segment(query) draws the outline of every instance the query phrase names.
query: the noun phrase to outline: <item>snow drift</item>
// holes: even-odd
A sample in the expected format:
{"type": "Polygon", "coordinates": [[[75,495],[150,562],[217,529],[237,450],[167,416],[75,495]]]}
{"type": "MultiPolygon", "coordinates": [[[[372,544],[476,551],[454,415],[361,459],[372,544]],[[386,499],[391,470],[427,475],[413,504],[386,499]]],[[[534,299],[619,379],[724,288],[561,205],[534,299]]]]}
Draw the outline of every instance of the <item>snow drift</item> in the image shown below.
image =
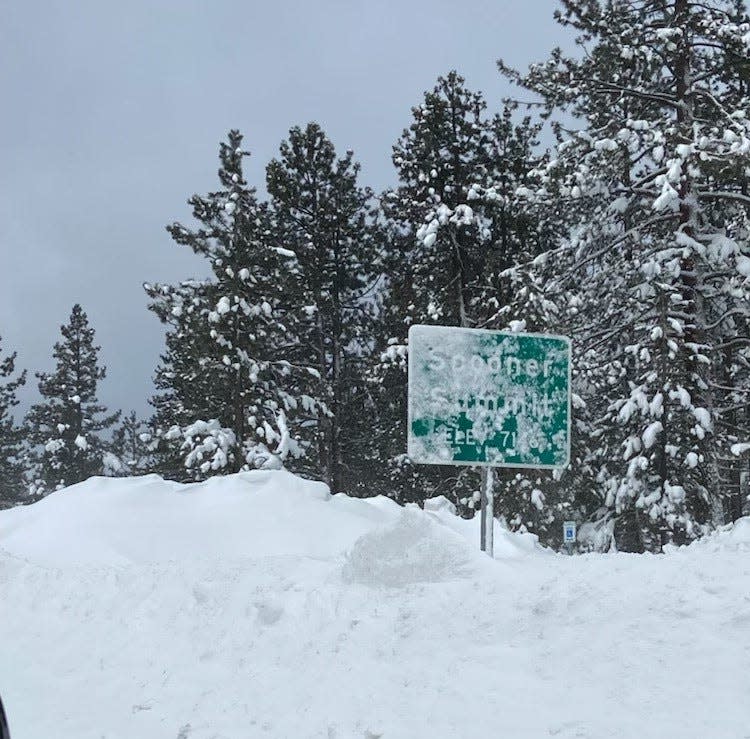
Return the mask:
{"type": "Polygon", "coordinates": [[[94,479],[54,494],[34,506],[0,512],[0,686],[15,739],[230,739],[290,737],[414,739],[486,737],[713,737],[746,737],[750,723],[750,521],[746,519],[700,543],[659,557],[616,554],[567,557],[542,550],[531,536],[516,536],[496,528],[496,562],[477,552],[478,523],[457,518],[444,499],[405,509],[382,497],[363,501],[329,493],[325,486],[281,471],[258,471],[187,486],[151,476],[132,479],[94,479]]]}
{"type": "MultiPolygon", "coordinates": [[[[448,509],[438,506],[426,513],[411,505],[408,512],[387,498],[356,499],[343,495],[332,496],[323,483],[303,479],[285,471],[258,470],[187,485],[166,481],[155,474],[131,479],[95,478],[54,493],[34,505],[7,510],[0,519],[0,545],[8,553],[39,564],[55,566],[77,564],[120,566],[205,559],[214,561],[283,556],[331,558],[341,555],[361,536],[406,517],[412,524],[403,524],[402,546],[424,542],[427,531],[436,556],[460,546],[465,556],[470,550],[465,541],[457,545],[455,531],[471,539],[476,531],[476,522],[459,521],[448,509]]],[[[536,542],[517,537],[498,527],[499,549],[509,554],[532,551],[536,542]]],[[[378,546],[370,550],[370,556],[392,556],[378,546]]]]}

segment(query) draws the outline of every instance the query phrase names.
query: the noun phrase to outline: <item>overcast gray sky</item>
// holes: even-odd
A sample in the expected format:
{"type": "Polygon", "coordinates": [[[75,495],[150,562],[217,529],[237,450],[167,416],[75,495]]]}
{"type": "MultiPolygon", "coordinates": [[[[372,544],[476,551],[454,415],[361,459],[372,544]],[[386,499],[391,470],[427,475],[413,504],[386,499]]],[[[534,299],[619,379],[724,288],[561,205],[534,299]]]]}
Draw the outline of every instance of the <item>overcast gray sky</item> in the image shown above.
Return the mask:
{"type": "MultiPolygon", "coordinates": [[[[498,56],[520,67],[543,57],[563,36],[551,18],[556,0],[361,0],[162,2],[157,0],[77,1],[0,0],[0,332],[5,350],[17,349],[21,363],[31,371],[52,370],[51,349],[74,302],[80,302],[89,315],[109,373],[99,395],[108,406],[147,414],[152,375],[163,344],[163,328],[148,310],[143,281],[176,281],[201,272],[200,260],[171,242],[163,226],[174,220],[189,220],[188,196],[215,187],[218,144],[229,128],[240,128],[253,155],[247,170],[248,180],[262,186],[265,166],[292,125],[318,120],[341,151],[351,147],[363,166],[362,182],[379,190],[394,183],[390,148],[410,119],[410,109],[439,76],[454,68],[465,76],[470,87],[484,92],[492,110],[510,90],[495,70],[498,56]]],[[[33,376],[23,404],[38,398],[33,376]]]]}

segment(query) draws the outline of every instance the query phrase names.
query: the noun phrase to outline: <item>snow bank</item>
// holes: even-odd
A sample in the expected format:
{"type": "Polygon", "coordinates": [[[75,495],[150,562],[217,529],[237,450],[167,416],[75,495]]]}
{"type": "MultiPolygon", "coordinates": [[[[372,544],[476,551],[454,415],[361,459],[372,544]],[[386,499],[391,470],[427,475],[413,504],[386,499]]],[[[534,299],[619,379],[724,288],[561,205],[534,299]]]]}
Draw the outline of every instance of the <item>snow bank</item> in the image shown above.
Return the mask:
{"type": "Polygon", "coordinates": [[[680,556],[693,556],[687,552],[696,552],[704,550],[716,553],[727,552],[734,552],[750,554],[750,516],[746,516],[733,523],[722,527],[708,535],[692,543],[687,547],[670,547],[668,554],[680,556]]]}
{"type": "Polygon", "coordinates": [[[78,563],[119,565],[202,559],[234,559],[250,557],[296,555],[327,557],[340,553],[374,524],[387,521],[388,513],[376,507],[347,505],[331,497],[325,484],[306,480],[284,471],[255,471],[231,476],[213,478],[205,483],[186,485],[165,481],[154,475],[129,479],[95,478],[52,494],[35,505],[13,509],[0,518],[0,543],[6,551],[38,563],[58,565],[78,563]]]}
{"type": "Polygon", "coordinates": [[[384,528],[376,529],[364,535],[357,540],[348,555],[343,571],[345,580],[373,586],[400,586],[412,583],[439,582],[464,576],[468,573],[471,556],[465,540],[447,527],[411,509],[403,511],[394,523],[384,528]]]}
{"type": "MultiPolygon", "coordinates": [[[[7,552],[35,563],[59,566],[67,564],[123,565],[198,560],[233,560],[254,557],[287,556],[334,558],[348,550],[362,536],[371,532],[373,545],[359,544],[360,556],[371,549],[378,537],[401,536],[401,546],[416,552],[427,546],[423,556],[441,557],[443,547],[455,559],[458,547],[476,549],[479,535],[476,521],[461,521],[445,505],[428,514],[413,505],[408,526],[402,523],[403,509],[388,498],[357,499],[342,495],[331,496],[325,484],[304,479],[282,470],[258,470],[187,485],[166,481],[155,475],[133,478],[95,478],[54,493],[34,505],[12,509],[0,515],[0,546],[7,552]],[[468,541],[457,541],[449,530],[440,538],[435,520],[460,531],[468,541]],[[399,533],[377,533],[378,527],[395,524],[399,533]]],[[[498,530],[498,553],[513,555],[520,551],[515,535],[498,530]]]]}
{"type": "Polygon", "coordinates": [[[532,536],[514,536],[496,526],[496,563],[478,552],[478,521],[457,518],[443,501],[404,509],[387,499],[356,500],[281,471],[261,471],[184,486],[149,477],[126,480],[95,479],[55,494],[31,507],[0,512],[0,687],[15,739],[271,739],[293,737],[316,739],[476,739],[489,736],[618,739],[736,739],[748,734],[750,682],[750,519],[745,519],[704,541],[663,556],[612,554],[567,557],[543,551],[532,536]]]}

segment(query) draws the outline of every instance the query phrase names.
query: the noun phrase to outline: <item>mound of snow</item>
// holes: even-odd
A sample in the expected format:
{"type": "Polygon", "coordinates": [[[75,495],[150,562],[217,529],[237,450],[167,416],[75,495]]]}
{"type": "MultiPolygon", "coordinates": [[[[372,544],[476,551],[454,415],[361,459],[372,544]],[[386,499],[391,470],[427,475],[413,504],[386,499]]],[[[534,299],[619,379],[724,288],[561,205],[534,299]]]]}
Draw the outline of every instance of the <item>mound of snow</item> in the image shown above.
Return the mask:
{"type": "Polygon", "coordinates": [[[373,530],[358,539],[348,554],[343,570],[344,580],[372,586],[401,586],[413,583],[438,582],[466,576],[469,570],[470,552],[464,540],[445,526],[409,507],[403,511],[396,522],[386,527],[373,530]]]}
{"type": "Polygon", "coordinates": [[[694,542],[689,547],[670,548],[669,552],[682,554],[687,551],[705,549],[715,553],[726,552],[750,552],[750,516],[746,516],[732,523],[721,527],[709,535],[694,542]]]}
{"type": "Polygon", "coordinates": [[[750,516],[747,516],[740,519],[734,523],[728,535],[732,542],[739,545],[750,546],[750,516]]]}
{"type": "MultiPolygon", "coordinates": [[[[341,557],[361,536],[372,533],[370,548],[377,547],[376,537],[384,536],[381,563],[387,570],[387,537],[411,535],[410,550],[421,561],[434,557],[433,576],[446,564],[438,564],[446,558],[457,559],[459,547],[476,551],[479,538],[479,516],[469,522],[454,516],[447,500],[433,502],[424,512],[413,506],[411,516],[402,520],[403,508],[383,496],[361,500],[341,494],[331,496],[326,485],[299,477],[283,470],[261,470],[210,479],[204,483],[180,484],[152,475],[136,478],[94,478],[54,493],[36,504],[4,511],[0,517],[0,547],[8,553],[36,563],[58,566],[73,564],[124,566],[175,561],[230,560],[275,556],[304,556],[319,559],[341,557]],[[462,535],[464,541],[443,530],[447,527],[462,535]],[[389,534],[377,530],[395,524],[396,528],[389,534]],[[436,529],[436,520],[445,525],[436,529]]],[[[511,534],[496,524],[496,557],[515,557],[539,548],[532,537],[511,534]]],[[[362,555],[369,549],[361,542],[362,555]]],[[[402,574],[408,581],[413,575],[402,574]]]]}
{"type": "Polygon", "coordinates": [[[344,500],[344,496],[331,496],[325,484],[303,479],[285,471],[259,470],[187,485],[166,481],[155,475],[129,479],[95,478],[52,494],[36,504],[4,511],[0,519],[0,546],[9,553],[37,563],[59,565],[67,564],[116,565],[209,559],[216,560],[295,555],[323,558],[341,554],[360,536],[376,524],[385,523],[395,515],[384,506],[344,500]]]}
{"type": "Polygon", "coordinates": [[[457,510],[455,504],[450,501],[443,495],[439,495],[432,498],[430,498],[424,501],[424,510],[434,512],[446,512],[456,516],[457,510]]]}

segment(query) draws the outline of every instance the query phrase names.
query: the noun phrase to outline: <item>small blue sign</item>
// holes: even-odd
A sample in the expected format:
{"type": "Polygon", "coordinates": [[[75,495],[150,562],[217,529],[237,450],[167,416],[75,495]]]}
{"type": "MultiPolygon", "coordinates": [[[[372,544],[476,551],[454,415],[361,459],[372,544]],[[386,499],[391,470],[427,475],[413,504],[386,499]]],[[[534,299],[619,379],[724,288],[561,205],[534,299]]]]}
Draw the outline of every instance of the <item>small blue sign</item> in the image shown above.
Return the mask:
{"type": "Polygon", "coordinates": [[[563,539],[565,544],[574,543],[576,540],[576,523],[572,521],[566,521],[563,525],[563,539]]]}

